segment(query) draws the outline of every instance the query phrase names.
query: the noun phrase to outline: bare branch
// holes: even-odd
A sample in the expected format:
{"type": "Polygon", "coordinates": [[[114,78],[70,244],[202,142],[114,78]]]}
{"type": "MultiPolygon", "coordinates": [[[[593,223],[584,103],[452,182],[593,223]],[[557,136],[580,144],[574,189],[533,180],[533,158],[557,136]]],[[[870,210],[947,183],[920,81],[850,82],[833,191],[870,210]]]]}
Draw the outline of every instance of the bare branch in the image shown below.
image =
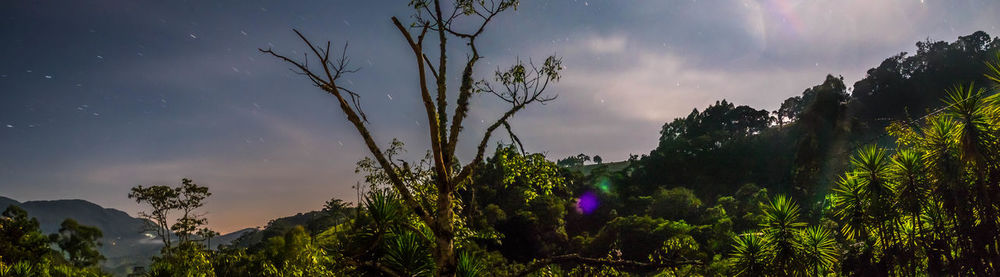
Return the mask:
{"type": "Polygon", "coordinates": [[[509,69],[505,71],[498,70],[495,74],[495,80],[504,86],[504,91],[496,91],[489,82],[483,81],[478,82],[479,90],[489,92],[497,96],[502,100],[511,104],[510,108],[496,121],[488,127],[478,146],[475,158],[460,171],[455,180],[459,183],[466,181],[482,160],[487,144],[495,130],[502,125],[509,124],[508,120],[515,114],[530,104],[537,102],[543,104],[556,98],[555,96],[545,96],[544,92],[551,81],[556,81],[560,78],[561,62],[557,57],[550,56],[541,67],[537,67],[530,63],[526,66],[519,60],[509,69]]]}
{"type": "MultiPolygon", "coordinates": [[[[447,126],[447,109],[446,111],[447,102],[447,38],[445,30],[448,27],[444,25],[444,21],[439,0],[434,0],[435,12],[434,18],[437,26],[439,45],[439,61],[438,70],[439,74],[436,78],[437,92],[437,98],[438,124],[442,127],[447,126]]],[[[438,128],[439,134],[439,149],[447,149],[448,134],[446,128],[438,128]]],[[[451,158],[451,155],[442,155],[444,170],[442,178],[447,181],[450,177],[449,167],[451,158]]]]}
{"type": "Polygon", "coordinates": [[[503,125],[507,131],[512,140],[512,143],[516,144],[519,148],[521,152],[522,155],[526,154],[523,144],[520,140],[512,130],[512,129],[508,122],[504,121],[503,125]]]}
{"type": "MultiPolygon", "coordinates": [[[[392,17],[392,21],[397,28],[406,39],[410,46],[414,54],[418,69],[418,75],[421,95],[427,116],[428,122],[429,134],[431,138],[432,150],[435,162],[435,172],[442,178],[436,178],[437,186],[440,191],[445,191],[448,186],[449,173],[448,172],[442,150],[441,138],[435,104],[431,98],[426,82],[425,63],[422,47],[422,40],[428,29],[426,26],[422,27],[421,33],[415,42],[407,30],[396,17],[392,17]]],[[[433,226],[433,224],[428,225],[433,226]]]]}
{"type": "MultiPolygon", "coordinates": [[[[433,65],[428,63],[427,65],[432,74],[432,75],[435,79],[439,78],[439,76],[433,65]]],[[[424,60],[429,60],[425,53],[424,56],[424,60]]]]}
{"type": "Polygon", "coordinates": [[[381,167],[387,169],[386,172],[393,186],[400,194],[405,204],[423,221],[429,225],[434,222],[425,209],[414,199],[412,194],[394,170],[390,170],[397,166],[386,158],[365,125],[365,121],[358,114],[363,114],[358,104],[358,94],[352,91],[345,90],[335,83],[342,74],[357,71],[345,69],[348,63],[346,55],[341,57],[336,65],[329,61],[329,49],[320,49],[314,46],[306,37],[296,30],[293,30],[305,43],[321,62],[326,79],[309,69],[305,62],[296,61],[269,49],[258,49],[262,52],[269,54],[295,66],[315,84],[328,93],[336,97],[342,110],[361,135],[366,145],[381,167]],[[342,91],[346,91],[352,99],[349,103],[342,94],[342,91]]]}
{"type": "Polygon", "coordinates": [[[459,135],[462,130],[462,124],[467,115],[469,108],[469,100],[474,92],[474,87],[473,72],[476,62],[480,59],[475,43],[475,37],[471,37],[468,44],[472,51],[472,55],[467,62],[461,78],[462,82],[459,89],[459,95],[453,118],[451,127],[449,128],[450,132],[445,149],[445,155],[450,157],[453,156],[459,139],[459,135]]]}

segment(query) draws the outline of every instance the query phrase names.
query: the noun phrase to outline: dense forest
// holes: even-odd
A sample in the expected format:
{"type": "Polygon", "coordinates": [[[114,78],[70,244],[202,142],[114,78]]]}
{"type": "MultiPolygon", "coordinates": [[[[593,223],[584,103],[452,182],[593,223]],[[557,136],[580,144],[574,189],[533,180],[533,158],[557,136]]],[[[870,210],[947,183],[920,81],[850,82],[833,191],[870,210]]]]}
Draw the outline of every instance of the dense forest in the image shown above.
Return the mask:
{"type": "MultiPolygon", "coordinates": [[[[664,124],[655,150],[614,163],[584,154],[559,159],[526,152],[504,116],[487,131],[507,129],[514,144],[498,144],[485,156],[486,138],[479,145],[479,155],[464,166],[452,156],[469,99],[474,92],[490,92],[511,105],[510,115],[529,104],[555,99],[543,94],[546,85],[559,80],[559,59],[551,56],[541,65],[518,63],[509,70],[498,71],[493,85],[470,79],[477,57],[470,58],[462,78],[456,113],[450,123],[443,104],[427,116],[442,119],[430,131],[435,139],[424,160],[394,164],[406,146],[396,139],[387,149],[373,146],[352,92],[336,85],[337,77],[350,71],[329,55],[330,48],[317,47],[300,34],[323,66],[311,68],[269,50],[261,51],[288,61],[319,87],[337,98],[350,122],[355,123],[374,155],[357,162],[357,171],[366,181],[355,188],[359,199],[330,199],[323,209],[277,220],[217,250],[206,246],[219,233],[209,230],[199,208],[212,198],[208,188],[185,178],[179,186],[135,186],[127,195],[144,208],[143,216],[164,247],[140,276],[836,276],[993,276],[1000,272],[1000,124],[1000,39],[979,31],[952,42],[926,40],[916,43],[917,53],[901,53],[886,59],[850,87],[833,74],[798,95],[784,100],[775,112],[721,101],[664,124]]],[[[46,236],[25,210],[11,205],[0,218],[0,276],[104,276],[97,267],[103,257],[95,250],[102,231],[67,219],[58,233],[46,236]]],[[[452,35],[475,49],[475,39],[483,29],[469,33],[452,30],[436,5],[413,1],[419,16],[413,27],[394,21],[413,47],[422,78],[429,59],[419,52],[424,35],[452,35]]],[[[511,6],[474,6],[455,8],[466,15],[483,16],[483,23],[511,6]]],[[[429,96],[436,88],[422,88],[428,108],[446,100],[429,96]]],[[[444,80],[444,58],[440,67],[427,78],[444,80]]]]}

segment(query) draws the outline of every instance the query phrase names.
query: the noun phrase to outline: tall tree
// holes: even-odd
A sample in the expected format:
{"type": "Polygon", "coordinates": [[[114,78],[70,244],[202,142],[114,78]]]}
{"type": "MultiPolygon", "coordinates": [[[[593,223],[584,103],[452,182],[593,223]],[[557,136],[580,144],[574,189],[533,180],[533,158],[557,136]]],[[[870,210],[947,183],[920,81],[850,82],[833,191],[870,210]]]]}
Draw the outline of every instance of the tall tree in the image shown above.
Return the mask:
{"type": "Polygon", "coordinates": [[[150,211],[140,211],[139,216],[147,220],[147,228],[155,232],[164,245],[165,254],[169,255],[172,245],[172,241],[168,218],[170,211],[176,208],[176,199],[179,195],[179,192],[173,188],[163,185],[157,185],[146,187],[140,186],[132,187],[128,197],[140,204],[145,203],[149,205],[150,211]]]}
{"type": "Polygon", "coordinates": [[[177,237],[178,246],[192,241],[192,236],[198,232],[199,228],[207,223],[206,219],[194,211],[203,206],[204,199],[211,195],[207,187],[197,185],[191,179],[183,178],[180,187],[172,187],[164,185],[157,185],[146,187],[140,185],[132,188],[128,196],[139,204],[146,203],[151,211],[140,211],[140,217],[147,219],[149,229],[155,232],[164,244],[163,252],[169,256],[174,245],[173,236],[177,237]],[[169,214],[173,211],[179,211],[181,214],[172,225],[169,221],[169,214]]]}
{"type": "Polygon", "coordinates": [[[180,218],[171,226],[171,230],[177,235],[180,243],[190,242],[193,235],[197,232],[199,227],[207,223],[207,219],[195,212],[195,210],[203,206],[203,200],[211,195],[207,187],[197,185],[193,180],[187,178],[183,178],[181,187],[175,188],[179,193],[176,201],[176,207],[182,214],[180,218]]]}
{"type": "Polygon", "coordinates": [[[531,104],[553,101],[556,97],[545,94],[547,86],[560,78],[561,60],[554,56],[548,57],[540,64],[518,60],[507,70],[497,71],[491,81],[473,79],[477,63],[482,58],[476,43],[488,25],[499,13],[518,7],[518,0],[494,0],[482,1],[460,0],[448,3],[437,0],[412,0],[409,5],[415,10],[414,22],[407,26],[394,16],[392,21],[412,51],[416,67],[417,83],[427,118],[433,164],[434,206],[425,205],[415,197],[411,190],[409,166],[387,158],[368,128],[366,115],[359,105],[360,94],[343,86],[340,78],[354,71],[343,54],[338,58],[329,56],[332,49],[328,41],[325,46],[315,44],[295,29],[316,61],[311,68],[307,57],[302,60],[296,60],[268,49],[261,51],[289,63],[320,89],[336,98],[342,111],[359,133],[379,166],[386,174],[392,186],[399,194],[406,207],[431,229],[435,239],[432,253],[439,277],[456,275],[457,257],[455,247],[455,191],[466,184],[482,160],[488,143],[496,129],[503,127],[513,136],[508,120],[531,104]],[[477,146],[474,158],[464,166],[457,161],[456,150],[465,121],[471,107],[470,100],[479,92],[488,92],[510,105],[506,111],[488,126],[477,146]],[[467,58],[459,77],[460,81],[454,111],[449,115],[447,108],[449,95],[448,82],[450,76],[448,68],[449,38],[465,42],[467,58]],[[430,32],[438,44],[436,51],[425,50],[425,37],[430,32]],[[459,27],[456,22],[471,24],[459,27]],[[436,53],[437,61],[430,59],[436,53]]]}

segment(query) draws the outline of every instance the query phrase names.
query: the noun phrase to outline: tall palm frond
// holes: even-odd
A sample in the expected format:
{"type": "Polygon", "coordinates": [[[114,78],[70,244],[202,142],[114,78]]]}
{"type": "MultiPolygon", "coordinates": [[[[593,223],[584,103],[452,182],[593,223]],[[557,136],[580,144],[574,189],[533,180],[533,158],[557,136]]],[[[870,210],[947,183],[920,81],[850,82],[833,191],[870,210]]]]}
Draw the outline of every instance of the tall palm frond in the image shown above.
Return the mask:
{"type": "Polygon", "coordinates": [[[800,213],[800,208],[791,198],[783,195],[778,195],[770,201],[766,203],[762,203],[762,208],[765,219],[761,226],[769,230],[789,230],[803,227],[805,224],[799,221],[800,213]]]}

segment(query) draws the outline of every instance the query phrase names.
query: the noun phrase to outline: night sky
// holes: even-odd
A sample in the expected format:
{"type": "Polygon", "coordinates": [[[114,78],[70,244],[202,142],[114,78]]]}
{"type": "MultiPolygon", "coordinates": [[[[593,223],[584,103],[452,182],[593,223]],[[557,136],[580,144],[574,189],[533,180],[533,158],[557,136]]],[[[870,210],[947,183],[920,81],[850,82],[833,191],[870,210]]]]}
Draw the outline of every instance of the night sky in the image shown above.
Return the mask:
{"type": "MultiPolygon", "coordinates": [[[[408,158],[420,158],[427,149],[426,120],[419,99],[411,51],[389,21],[392,15],[409,21],[408,1],[0,1],[0,195],[22,201],[77,198],[136,214],[139,206],[126,197],[133,185],[178,184],[181,177],[189,177],[213,191],[205,208],[211,227],[222,232],[263,225],[270,219],[321,208],[324,201],[334,196],[354,202],[354,164],[368,152],[333,100],[283,63],[256,50],[265,47],[297,57],[306,49],[290,30],[296,28],[315,40],[329,40],[340,46],[349,41],[348,55],[362,71],[344,78],[341,84],[363,94],[361,101],[377,139],[385,145],[396,136],[407,143],[408,158]]],[[[998,36],[1000,2],[983,0],[918,0],[576,1],[524,1],[519,8],[496,19],[478,43],[484,59],[477,76],[488,78],[495,68],[511,64],[516,58],[540,60],[554,53],[564,58],[563,79],[551,88],[560,98],[545,106],[533,106],[513,119],[513,126],[529,152],[543,152],[553,159],[581,153],[601,155],[606,161],[619,160],[654,149],[661,124],[722,99],[771,111],[784,99],[822,82],[826,74],[843,75],[850,85],[888,56],[915,49],[914,43],[925,39],[950,41],[978,30],[998,36]]],[[[459,157],[469,159],[480,130],[503,110],[495,98],[484,94],[475,99],[459,157]]],[[[457,42],[451,55],[452,69],[459,69],[466,56],[457,42]]]]}

